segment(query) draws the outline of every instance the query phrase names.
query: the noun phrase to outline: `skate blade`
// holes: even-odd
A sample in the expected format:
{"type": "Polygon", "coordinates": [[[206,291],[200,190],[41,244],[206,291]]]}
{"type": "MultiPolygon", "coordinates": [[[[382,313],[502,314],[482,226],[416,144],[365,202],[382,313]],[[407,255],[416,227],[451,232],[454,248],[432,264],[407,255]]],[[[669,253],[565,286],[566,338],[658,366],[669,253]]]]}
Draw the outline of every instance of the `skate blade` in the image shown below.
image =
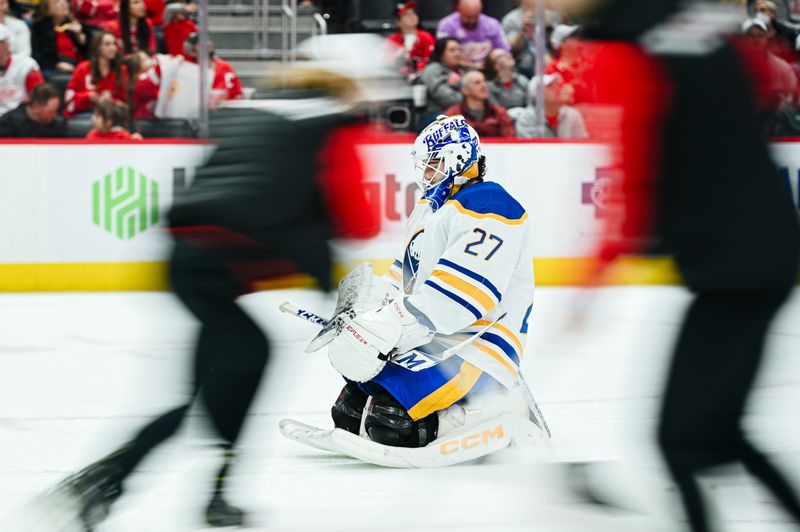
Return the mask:
{"type": "Polygon", "coordinates": [[[7,532],[86,532],[86,528],[79,514],[79,501],[74,497],[62,491],[52,491],[38,496],[0,521],[0,530],[7,532]]]}

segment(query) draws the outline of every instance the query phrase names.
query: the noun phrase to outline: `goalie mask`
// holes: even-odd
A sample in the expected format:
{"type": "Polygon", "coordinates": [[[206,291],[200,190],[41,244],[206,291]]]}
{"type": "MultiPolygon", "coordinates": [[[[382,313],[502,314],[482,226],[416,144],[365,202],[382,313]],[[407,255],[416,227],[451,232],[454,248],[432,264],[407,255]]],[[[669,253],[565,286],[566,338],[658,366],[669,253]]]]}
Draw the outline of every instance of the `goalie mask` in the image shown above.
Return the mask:
{"type": "Polygon", "coordinates": [[[431,209],[437,211],[451,195],[455,187],[462,185],[470,179],[481,177],[481,153],[479,136],[461,115],[449,116],[439,115],[436,120],[423,130],[415,141],[412,152],[412,156],[415,164],[415,178],[422,192],[422,197],[430,202],[431,209]]]}

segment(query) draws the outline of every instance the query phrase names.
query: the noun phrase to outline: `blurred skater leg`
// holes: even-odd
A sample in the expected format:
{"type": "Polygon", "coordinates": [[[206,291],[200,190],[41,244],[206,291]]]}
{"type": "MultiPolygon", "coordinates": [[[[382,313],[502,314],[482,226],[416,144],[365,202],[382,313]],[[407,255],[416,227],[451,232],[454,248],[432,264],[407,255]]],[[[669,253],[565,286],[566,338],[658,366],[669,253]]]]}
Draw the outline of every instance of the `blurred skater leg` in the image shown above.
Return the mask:
{"type": "Polygon", "coordinates": [[[700,293],[689,308],[675,348],[664,396],[658,438],[666,463],[678,487],[693,531],[711,531],[703,502],[694,475],[703,468],[741,461],[747,465],[749,460],[755,465],[747,467],[776,494],[791,513],[798,500],[788,483],[774,467],[755,458],[759,455],[745,439],[740,425],[746,402],[761,362],[766,334],[770,323],[786,297],[786,291],[743,293],[700,293]]]}

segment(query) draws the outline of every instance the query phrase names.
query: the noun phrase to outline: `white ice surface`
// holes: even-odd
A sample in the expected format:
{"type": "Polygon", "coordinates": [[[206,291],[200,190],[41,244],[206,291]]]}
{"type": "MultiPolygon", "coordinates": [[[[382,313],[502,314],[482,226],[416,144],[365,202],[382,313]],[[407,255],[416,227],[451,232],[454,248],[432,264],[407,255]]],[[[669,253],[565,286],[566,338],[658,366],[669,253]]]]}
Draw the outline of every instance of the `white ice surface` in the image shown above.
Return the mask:
{"type": "MultiPolygon", "coordinates": [[[[322,354],[306,355],[301,350],[316,328],[277,311],[277,305],[285,299],[325,314],[333,305],[332,300],[308,291],[255,294],[243,302],[274,339],[274,350],[266,381],[249,418],[230,499],[252,512],[251,530],[290,531],[364,530],[609,531],[675,530],[655,526],[664,519],[637,515],[606,513],[574,504],[559,486],[562,468],[539,463],[523,450],[510,449],[477,463],[438,470],[395,470],[378,468],[303,447],[280,436],[276,422],[286,416],[329,427],[329,409],[342,384],[322,354]]],[[[0,294],[0,516],[21,505],[33,495],[120,444],[153,415],[182,401],[186,393],[190,343],[196,324],[172,296],[162,293],[92,294],[0,294]]],[[[592,315],[580,333],[566,334],[566,318],[575,304],[574,289],[538,289],[524,369],[552,429],[557,461],[624,460],[625,471],[648,484],[635,490],[649,509],[676,517],[658,458],[650,441],[661,384],[661,372],[688,295],[679,288],[622,288],[606,290],[596,298],[592,315]]],[[[185,429],[144,464],[101,532],[176,532],[202,529],[199,519],[216,460],[200,411],[194,413],[185,429]]],[[[748,424],[754,437],[800,485],[800,300],[795,296],[780,316],[770,336],[769,358],[759,378],[748,424]]],[[[731,471],[708,484],[726,531],[778,532],[798,529],[798,525],[778,511],[772,498],[742,474],[731,471]]]]}

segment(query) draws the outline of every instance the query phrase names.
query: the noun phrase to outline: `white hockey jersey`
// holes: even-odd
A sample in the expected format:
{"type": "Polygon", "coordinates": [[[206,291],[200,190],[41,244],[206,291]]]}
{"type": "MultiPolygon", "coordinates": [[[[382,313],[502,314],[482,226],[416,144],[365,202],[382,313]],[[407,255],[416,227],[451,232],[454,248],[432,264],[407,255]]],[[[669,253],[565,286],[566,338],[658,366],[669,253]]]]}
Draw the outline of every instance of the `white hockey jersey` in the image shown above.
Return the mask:
{"type": "MultiPolygon", "coordinates": [[[[412,312],[437,333],[435,341],[449,347],[465,339],[465,334],[473,334],[504,313],[505,317],[456,355],[510,388],[513,384],[524,350],[533,301],[534,281],[527,212],[502,186],[493,182],[479,182],[458,190],[441,208],[434,212],[423,199],[410,216],[407,228],[403,258],[394,262],[385,276],[408,295],[406,302],[412,312]]],[[[468,379],[477,381],[481,372],[474,372],[468,379]]]]}

